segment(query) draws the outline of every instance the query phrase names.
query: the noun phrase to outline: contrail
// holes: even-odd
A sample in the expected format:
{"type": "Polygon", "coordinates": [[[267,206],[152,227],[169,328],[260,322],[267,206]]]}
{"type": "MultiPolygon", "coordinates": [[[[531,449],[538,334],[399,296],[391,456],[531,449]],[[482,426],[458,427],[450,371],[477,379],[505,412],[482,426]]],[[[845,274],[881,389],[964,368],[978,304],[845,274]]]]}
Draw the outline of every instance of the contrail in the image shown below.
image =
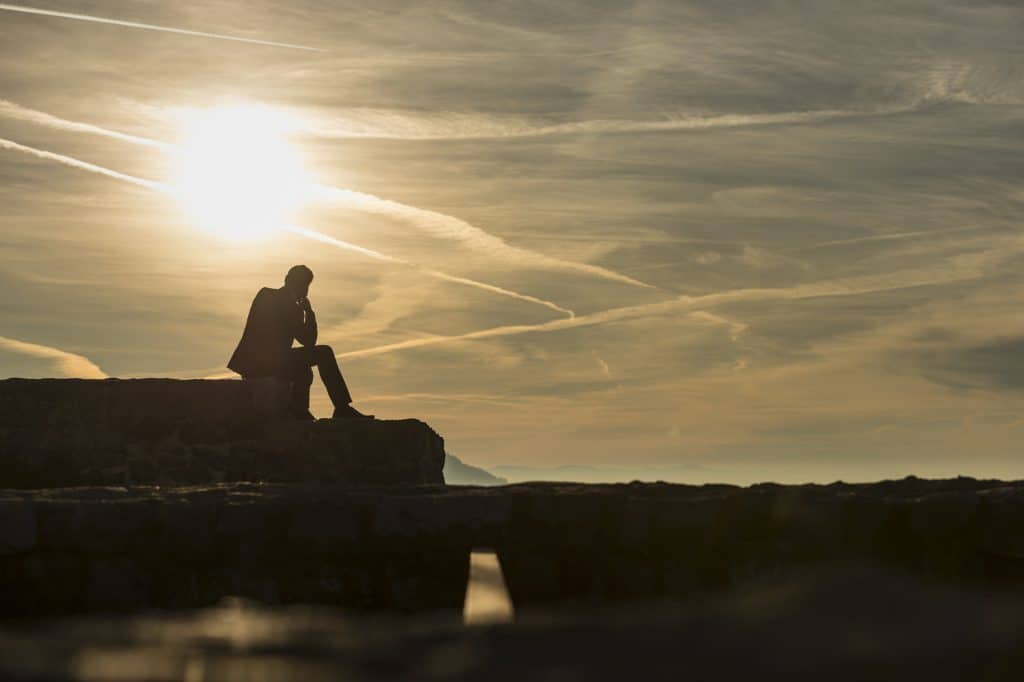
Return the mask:
{"type": "Polygon", "coordinates": [[[469,286],[543,306],[572,318],[576,316],[574,312],[553,302],[493,285],[466,278],[456,276],[440,271],[423,267],[410,261],[385,254],[349,243],[315,231],[293,225],[289,225],[284,228],[291,232],[345,249],[354,251],[378,260],[409,266],[423,273],[438,279],[469,286]]]}
{"type": "MultiPolygon", "coordinates": [[[[796,300],[835,296],[855,296],[915,287],[947,284],[981,277],[990,271],[991,264],[979,261],[962,263],[938,271],[920,268],[899,272],[822,281],[785,288],[764,288],[740,289],[697,296],[679,296],[665,301],[621,307],[578,316],[529,325],[505,325],[453,335],[440,335],[423,337],[337,354],[340,359],[372,356],[386,353],[447,343],[557,331],[643,317],[661,313],[686,313],[708,319],[706,309],[729,303],[763,301],[796,300]]],[[[1001,249],[995,254],[995,258],[1011,258],[1014,253],[1001,249]]],[[[717,321],[728,322],[714,316],[717,321]]]]}
{"type": "Polygon", "coordinates": [[[23,6],[6,4],[0,4],[0,10],[14,12],[113,25],[124,27],[173,33],[183,35],[291,49],[320,52],[325,50],[309,46],[247,38],[164,26],[102,17],[23,6]]]}
{"type": "Polygon", "coordinates": [[[333,187],[317,185],[316,190],[323,198],[338,202],[366,212],[390,216],[404,220],[435,236],[459,242],[474,250],[486,252],[498,259],[523,267],[534,267],[544,269],[576,272],[634,286],[654,289],[652,285],[603,267],[556,258],[510,245],[502,239],[454,216],[419,208],[366,193],[333,187]]]}
{"type": "MultiPolygon", "coordinates": [[[[365,212],[397,218],[411,224],[436,237],[457,241],[474,250],[487,253],[496,258],[519,266],[574,272],[634,286],[654,289],[654,286],[603,267],[555,258],[510,245],[502,239],[456,217],[382,198],[371,194],[316,184],[314,189],[324,199],[341,203],[365,212]]],[[[6,100],[0,100],[0,115],[30,122],[49,127],[93,134],[152,147],[166,149],[172,146],[161,141],[130,135],[91,124],[68,120],[48,113],[28,108],[6,100]]],[[[563,312],[567,312],[565,308],[555,307],[563,312]]],[[[496,287],[494,291],[507,291],[496,287]]],[[[457,278],[450,281],[461,281],[457,278]]]]}
{"type": "MultiPolygon", "coordinates": [[[[575,312],[553,302],[482,282],[452,275],[436,270],[425,268],[406,260],[391,256],[332,237],[316,231],[288,224],[284,229],[293,233],[382,261],[394,263],[414,268],[434,278],[456,283],[543,306],[572,318],[575,312]]],[[[22,152],[33,156],[102,175],[148,189],[166,194],[173,194],[173,190],[165,184],[136,177],[71,157],[27,146],[0,137],[0,149],[4,149],[22,152]]]]}
{"type": "Polygon", "coordinates": [[[580,134],[612,134],[699,130],[825,122],[830,120],[892,114],[913,110],[915,105],[874,109],[835,109],[779,112],[758,114],[726,114],[710,116],[690,116],[655,120],[593,119],[544,125],[520,120],[500,120],[470,115],[449,114],[424,120],[380,110],[366,111],[362,120],[354,120],[342,125],[313,126],[306,129],[310,134],[322,137],[344,139],[375,139],[421,141],[444,140],[494,140],[580,134]]]}
{"type": "Polygon", "coordinates": [[[54,161],[62,164],[102,175],[152,190],[163,192],[167,192],[168,188],[164,184],[143,179],[90,163],[71,157],[27,146],[0,137],[0,149],[4,149],[22,152],[39,158],[54,161]]]}
{"type": "Polygon", "coordinates": [[[97,135],[119,140],[138,145],[161,149],[170,148],[169,144],[148,138],[128,134],[94,125],[61,118],[42,111],[27,108],[7,100],[0,99],[0,116],[28,122],[52,128],[60,129],[97,135]]]}

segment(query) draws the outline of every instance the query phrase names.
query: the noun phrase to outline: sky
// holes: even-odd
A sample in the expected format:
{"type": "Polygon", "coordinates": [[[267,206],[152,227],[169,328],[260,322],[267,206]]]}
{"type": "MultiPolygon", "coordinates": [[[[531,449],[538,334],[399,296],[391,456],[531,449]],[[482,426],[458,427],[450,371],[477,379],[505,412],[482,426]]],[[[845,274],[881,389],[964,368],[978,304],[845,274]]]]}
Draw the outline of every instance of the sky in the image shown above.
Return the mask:
{"type": "MultiPolygon", "coordinates": [[[[507,477],[705,482],[872,480],[906,475],[1022,478],[1024,427],[1024,234],[1024,5],[992,0],[593,2],[196,2],[37,0],[0,9],[0,376],[221,377],[257,289],[279,285],[288,266],[304,262],[317,274],[309,296],[360,408],[383,418],[420,417],[445,437],[449,452],[507,477]],[[213,224],[230,213],[231,230],[213,224]]],[[[312,408],[324,417],[331,408],[317,381],[312,408]]]]}

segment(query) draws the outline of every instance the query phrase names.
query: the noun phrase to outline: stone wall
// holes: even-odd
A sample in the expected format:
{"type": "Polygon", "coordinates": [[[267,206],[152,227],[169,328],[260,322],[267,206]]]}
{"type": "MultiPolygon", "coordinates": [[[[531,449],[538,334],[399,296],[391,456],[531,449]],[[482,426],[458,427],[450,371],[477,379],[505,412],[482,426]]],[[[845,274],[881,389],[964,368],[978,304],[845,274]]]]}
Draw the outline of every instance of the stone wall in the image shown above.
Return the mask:
{"type": "Polygon", "coordinates": [[[935,481],[907,480],[874,484],[815,486],[689,486],[658,484],[602,485],[529,484],[492,488],[431,487],[371,490],[290,484],[226,485],[186,488],[92,488],[0,492],[0,616],[203,606],[233,594],[271,603],[317,603],[373,610],[459,609],[466,583],[467,555],[474,546],[497,550],[517,613],[566,605],[604,606],[645,601],[662,602],[733,589],[755,579],[844,561],[881,563],[934,582],[1020,588],[1024,582],[1024,484],[966,479],[935,481]]]}
{"type": "Polygon", "coordinates": [[[153,483],[168,484],[202,484],[224,481],[328,481],[362,485],[443,484],[444,440],[421,421],[348,420],[305,423],[262,413],[255,408],[249,384],[236,380],[8,380],[0,381],[0,487],[15,488],[153,483]]]}

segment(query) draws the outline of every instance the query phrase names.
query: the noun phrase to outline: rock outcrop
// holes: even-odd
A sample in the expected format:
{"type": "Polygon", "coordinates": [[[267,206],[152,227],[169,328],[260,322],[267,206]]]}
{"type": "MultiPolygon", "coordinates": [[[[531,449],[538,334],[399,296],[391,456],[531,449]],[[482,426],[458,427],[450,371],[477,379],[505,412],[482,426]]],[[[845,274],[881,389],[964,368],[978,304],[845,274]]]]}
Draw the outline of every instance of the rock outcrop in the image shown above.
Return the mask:
{"type": "Polygon", "coordinates": [[[650,601],[666,602],[735,589],[753,580],[789,571],[852,561],[883,564],[937,583],[1024,588],[1024,484],[966,479],[931,481],[911,479],[873,484],[814,486],[690,486],[659,484],[597,485],[531,484],[487,488],[433,487],[358,490],[334,485],[238,484],[185,488],[91,488],[0,492],[0,616],[204,606],[232,594],[274,604],[315,603],[372,610],[458,610],[465,588],[469,553],[473,547],[491,547],[497,552],[517,614],[571,605],[604,606],[650,601]]]}
{"type": "Polygon", "coordinates": [[[8,380],[0,381],[0,488],[42,488],[62,486],[145,484],[203,484],[222,481],[327,481],[357,485],[443,484],[444,441],[421,421],[346,420],[305,423],[269,415],[257,409],[250,385],[239,380],[8,380]]]}

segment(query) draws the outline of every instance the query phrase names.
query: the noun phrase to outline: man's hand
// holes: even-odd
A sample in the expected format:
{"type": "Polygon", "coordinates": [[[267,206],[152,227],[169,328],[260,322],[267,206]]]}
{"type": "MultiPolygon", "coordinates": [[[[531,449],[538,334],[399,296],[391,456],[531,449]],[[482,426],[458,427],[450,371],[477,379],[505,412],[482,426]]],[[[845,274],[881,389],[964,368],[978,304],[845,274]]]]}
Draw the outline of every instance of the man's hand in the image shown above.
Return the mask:
{"type": "Polygon", "coordinates": [[[308,314],[312,314],[313,312],[310,301],[308,297],[304,297],[297,302],[301,310],[308,314]]]}

